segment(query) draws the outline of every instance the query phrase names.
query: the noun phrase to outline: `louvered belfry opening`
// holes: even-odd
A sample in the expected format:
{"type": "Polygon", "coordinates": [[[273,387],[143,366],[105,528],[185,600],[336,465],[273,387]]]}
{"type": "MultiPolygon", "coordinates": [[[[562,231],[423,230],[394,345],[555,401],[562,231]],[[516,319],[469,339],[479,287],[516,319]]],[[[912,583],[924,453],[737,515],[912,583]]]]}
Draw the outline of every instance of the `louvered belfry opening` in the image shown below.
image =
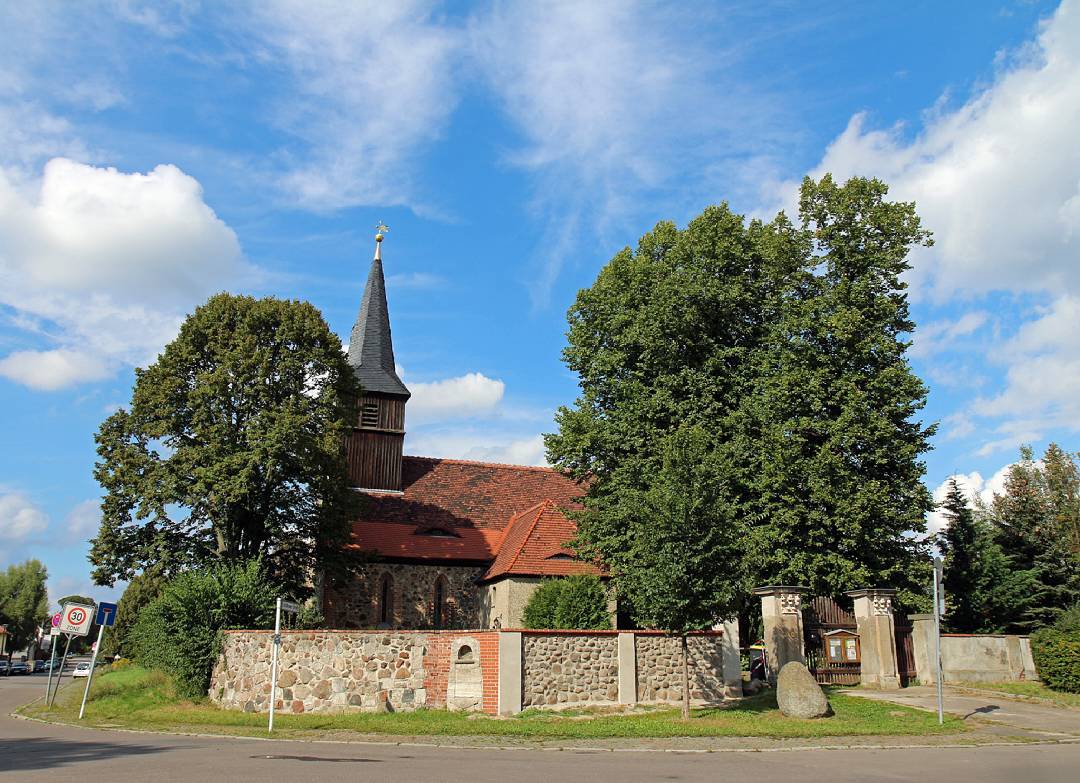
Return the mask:
{"type": "Polygon", "coordinates": [[[411,394],[396,372],[381,256],[378,244],[364,291],[357,319],[352,331],[349,347],[349,361],[362,387],[362,393],[357,402],[353,428],[347,440],[346,449],[351,484],[360,489],[391,491],[401,491],[403,442],[405,431],[405,406],[411,394]]]}

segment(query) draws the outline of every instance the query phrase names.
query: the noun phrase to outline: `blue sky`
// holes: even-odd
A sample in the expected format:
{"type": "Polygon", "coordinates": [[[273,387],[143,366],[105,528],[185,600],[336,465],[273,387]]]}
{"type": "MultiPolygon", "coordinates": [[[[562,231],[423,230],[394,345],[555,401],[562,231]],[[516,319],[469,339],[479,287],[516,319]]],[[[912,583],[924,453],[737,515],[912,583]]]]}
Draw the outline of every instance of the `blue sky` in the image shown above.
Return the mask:
{"type": "Polygon", "coordinates": [[[973,492],[992,492],[1020,444],[1077,446],[1080,394],[1080,152],[1080,2],[808,3],[606,3],[118,2],[4,4],[0,18],[0,567],[34,555],[47,563],[53,599],[74,590],[105,599],[115,592],[88,586],[87,541],[98,525],[93,436],[102,419],[129,399],[134,367],[150,362],[192,308],[218,290],[308,299],[346,339],[358,305],[378,220],[391,225],[384,252],[397,358],[414,396],[409,408],[407,452],[537,464],[555,406],[573,401],[576,383],[559,361],[567,306],[612,255],[663,218],[681,224],[722,199],[751,216],[789,206],[804,174],[881,175],[897,198],[915,199],[938,244],[916,256],[910,281],[917,331],[911,361],[932,388],[926,419],[941,422],[925,480],[932,490],[958,472],[973,492]]]}

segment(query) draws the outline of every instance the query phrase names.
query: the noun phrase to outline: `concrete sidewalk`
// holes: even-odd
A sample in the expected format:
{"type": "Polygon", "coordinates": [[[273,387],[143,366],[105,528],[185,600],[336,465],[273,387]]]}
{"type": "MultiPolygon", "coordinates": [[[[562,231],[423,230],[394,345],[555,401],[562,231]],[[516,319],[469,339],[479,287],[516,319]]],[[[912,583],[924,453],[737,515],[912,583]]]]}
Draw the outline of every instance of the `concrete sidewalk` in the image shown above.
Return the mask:
{"type": "MultiPolygon", "coordinates": [[[[1080,710],[1067,707],[1014,700],[992,694],[978,695],[965,694],[946,686],[944,697],[944,710],[950,714],[959,716],[967,720],[986,720],[1054,736],[1080,736],[1080,710]]],[[[932,686],[912,686],[896,691],[881,691],[865,689],[852,689],[840,691],[849,695],[933,711],[937,709],[936,689],[932,686]]]]}

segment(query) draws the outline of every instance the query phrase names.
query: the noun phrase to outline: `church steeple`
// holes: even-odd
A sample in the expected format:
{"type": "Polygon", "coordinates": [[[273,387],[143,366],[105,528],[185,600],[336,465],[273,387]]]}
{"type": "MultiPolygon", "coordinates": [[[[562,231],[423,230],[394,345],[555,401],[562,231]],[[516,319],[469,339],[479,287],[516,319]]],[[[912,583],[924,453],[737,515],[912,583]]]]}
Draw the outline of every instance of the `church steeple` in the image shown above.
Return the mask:
{"type": "Polygon", "coordinates": [[[358,316],[351,334],[348,359],[362,387],[352,433],[347,437],[347,458],[351,483],[359,489],[378,491],[401,491],[401,483],[405,406],[411,394],[396,373],[381,256],[381,245],[386,227],[380,223],[376,237],[376,249],[364,291],[358,316]]]}
{"type": "Polygon", "coordinates": [[[365,392],[373,392],[401,396],[408,400],[411,394],[396,372],[381,256],[382,231],[376,234],[376,249],[361,302],[359,313],[351,334],[348,358],[365,392]]]}

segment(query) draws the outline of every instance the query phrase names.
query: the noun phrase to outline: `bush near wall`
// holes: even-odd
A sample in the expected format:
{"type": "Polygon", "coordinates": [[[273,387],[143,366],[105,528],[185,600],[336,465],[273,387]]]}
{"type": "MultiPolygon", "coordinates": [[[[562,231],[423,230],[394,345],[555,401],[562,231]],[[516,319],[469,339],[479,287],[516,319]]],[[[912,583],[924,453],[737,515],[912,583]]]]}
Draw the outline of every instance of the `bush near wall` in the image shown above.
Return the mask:
{"type": "Polygon", "coordinates": [[[175,678],[180,695],[190,698],[206,697],[212,668],[220,650],[220,630],[237,628],[269,628],[273,621],[275,596],[280,594],[278,588],[266,579],[259,563],[254,562],[183,573],[167,583],[160,595],[141,610],[131,636],[135,660],[145,667],[163,671],[175,678]]]}
{"type": "Polygon", "coordinates": [[[1074,693],[1080,693],[1080,633],[1063,631],[1056,628],[1043,628],[1031,635],[1031,649],[1038,673],[1045,684],[1052,689],[1074,693]]]}
{"type": "Polygon", "coordinates": [[[577,575],[546,580],[533,592],[524,610],[523,623],[527,629],[604,630],[612,627],[607,598],[602,583],[598,577],[591,575],[577,575]]]}

